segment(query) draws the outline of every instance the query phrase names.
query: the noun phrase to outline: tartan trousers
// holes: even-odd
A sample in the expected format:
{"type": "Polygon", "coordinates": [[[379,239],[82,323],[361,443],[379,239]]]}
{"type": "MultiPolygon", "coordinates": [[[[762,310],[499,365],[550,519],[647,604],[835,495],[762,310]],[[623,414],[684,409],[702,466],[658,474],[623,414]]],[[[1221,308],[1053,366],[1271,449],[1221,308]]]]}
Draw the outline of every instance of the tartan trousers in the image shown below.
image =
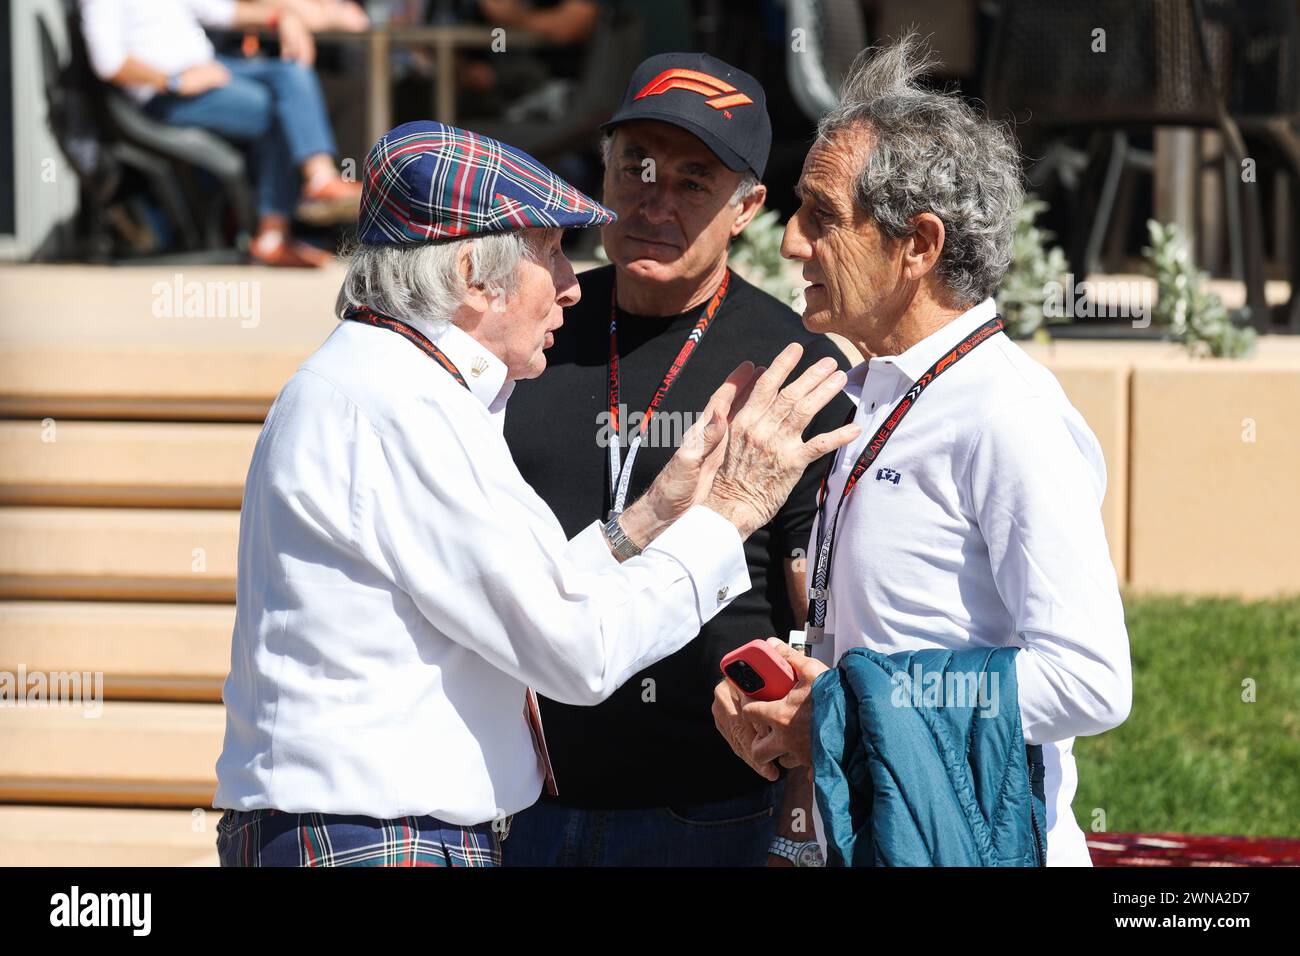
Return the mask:
{"type": "Polygon", "coordinates": [[[217,850],[222,867],[259,866],[299,867],[364,866],[488,867],[501,865],[501,835],[491,822],[467,827],[448,823],[431,816],[408,816],[384,821],[363,816],[314,813],[287,813],[272,809],[241,811],[226,809],[217,826],[217,850]]]}

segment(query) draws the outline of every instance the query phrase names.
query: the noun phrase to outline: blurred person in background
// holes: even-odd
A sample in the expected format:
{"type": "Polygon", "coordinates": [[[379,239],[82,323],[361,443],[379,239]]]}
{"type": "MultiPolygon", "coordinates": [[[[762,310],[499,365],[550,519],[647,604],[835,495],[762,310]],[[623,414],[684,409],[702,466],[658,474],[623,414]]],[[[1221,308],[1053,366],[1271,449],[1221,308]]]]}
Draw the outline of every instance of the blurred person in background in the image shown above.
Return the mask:
{"type": "MultiPolygon", "coordinates": [[[[477,0],[482,16],[492,25],[525,30],[546,42],[558,45],[575,45],[591,38],[595,30],[602,4],[591,0],[477,0]]],[[[693,29],[691,0],[608,0],[603,5],[638,14],[642,20],[643,58],[693,46],[693,29]]]]}
{"type": "Polygon", "coordinates": [[[601,6],[594,0],[552,0],[536,3],[519,0],[477,0],[476,20],[506,30],[507,44],[510,30],[519,30],[533,35],[543,44],[535,49],[521,50],[506,58],[487,51],[465,51],[458,59],[460,107],[466,115],[497,117],[518,99],[536,95],[548,86],[566,86],[576,80],[587,52],[584,45],[596,35],[601,6]]]}
{"type": "MultiPolygon", "coordinates": [[[[763,207],[771,128],[764,91],[752,76],[706,54],[672,53],[649,58],[635,69],[619,109],[605,126],[603,200],[619,217],[601,230],[610,265],[581,274],[582,300],[568,309],[545,378],[523,385],[505,435],[521,473],[555,512],[569,534],[636,499],[673,454],[671,432],[658,427],[702,405],[717,381],[741,360],[767,361],[792,340],[804,345],[803,369],[819,360],[848,365],[830,339],[805,331],[793,310],[729,270],[729,247],[763,207]],[[621,442],[639,431],[635,417],[655,398],[651,427],[624,449],[621,442]],[[604,414],[626,426],[601,441],[598,424],[604,414]]],[[[811,788],[802,770],[779,786],[757,778],[712,731],[711,702],[722,655],[756,638],[789,632],[807,605],[800,557],[812,526],[818,473],[808,471],[783,506],[746,544],[745,557],[754,586],[679,652],[637,674],[595,711],[547,699],[541,703],[560,794],[518,815],[504,857],[509,865],[791,865],[814,836],[810,826],[799,832],[795,807],[809,811],[811,788]]],[[[815,430],[827,431],[843,421],[851,405],[840,396],[813,421],[815,430]]]]}
{"type": "Polygon", "coordinates": [[[313,66],[315,48],[311,32],[292,4],[222,0],[80,0],[85,38],[94,69],[101,78],[123,88],[151,117],[173,125],[202,127],[251,148],[258,199],[258,226],[248,253],[255,262],[271,266],[319,267],[332,259],[329,253],[290,237],[291,216],[319,225],[356,220],[361,184],[344,180],[335,164],[336,147],[313,66]],[[217,55],[203,27],[232,29],[273,28],[278,31],[281,59],[217,55]]]}
{"type": "Polygon", "coordinates": [[[277,5],[286,10],[291,10],[303,19],[308,28],[314,32],[331,30],[353,32],[367,29],[370,23],[369,18],[363,7],[353,0],[278,0],[277,5]]]}
{"type": "MultiPolygon", "coordinates": [[[[327,109],[329,122],[339,148],[338,157],[363,158],[369,146],[365,97],[358,95],[358,77],[365,74],[367,62],[367,44],[317,36],[314,67],[327,109]]],[[[324,32],[355,33],[370,29],[370,17],[362,6],[353,0],[273,0],[280,6],[297,14],[315,35],[324,32]]],[[[278,56],[280,48],[274,38],[261,37],[255,32],[246,32],[241,36],[213,37],[217,52],[230,54],[278,56]]],[[[393,51],[394,59],[403,51],[393,51]]]]}
{"type": "Polygon", "coordinates": [[[486,20],[494,25],[525,30],[550,43],[561,45],[577,44],[592,35],[599,15],[599,4],[593,0],[552,0],[548,2],[527,2],[523,0],[478,0],[479,7],[486,20]]]}
{"type": "Polygon", "coordinates": [[[591,52],[591,44],[599,41],[603,6],[607,15],[618,13],[635,15],[640,25],[642,58],[695,46],[690,0],[610,0],[604,4],[589,0],[476,0],[478,9],[474,18],[494,27],[522,31],[539,40],[538,48],[518,52],[507,60],[494,54],[462,53],[459,64],[459,85],[464,95],[463,110],[478,115],[495,117],[518,100],[539,96],[547,85],[575,83],[581,77],[583,66],[591,52]]]}

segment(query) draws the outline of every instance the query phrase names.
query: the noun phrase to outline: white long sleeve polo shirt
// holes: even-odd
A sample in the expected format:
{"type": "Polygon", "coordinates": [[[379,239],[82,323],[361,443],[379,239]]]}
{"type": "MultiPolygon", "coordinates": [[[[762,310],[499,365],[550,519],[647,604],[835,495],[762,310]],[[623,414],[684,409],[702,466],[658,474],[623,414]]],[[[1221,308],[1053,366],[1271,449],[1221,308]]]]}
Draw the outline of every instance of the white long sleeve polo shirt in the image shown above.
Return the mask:
{"type": "MultiPolygon", "coordinates": [[[[1018,700],[1027,743],[1044,745],[1049,865],[1090,865],[1085,841],[1070,809],[1077,783],[1072,738],[1114,728],[1126,718],[1132,698],[1127,630],[1100,512],[1106,486],[1105,464],[1097,440],[1051,373],[1001,333],[985,341],[926,388],[853,492],[840,515],[831,570],[826,630],[833,638],[816,655],[830,663],[852,647],[865,646],[885,654],[927,648],[1021,647],[1017,660],[1018,700]]],[[[860,451],[908,389],[936,361],[996,313],[988,299],[899,355],[875,357],[851,370],[845,392],[856,405],[862,437],[841,451],[829,483],[825,519],[829,520],[860,451]]],[[[808,554],[817,554],[815,526],[808,554]]]]}
{"type": "Polygon", "coordinates": [[[538,799],[544,778],[524,712],[526,686],[566,704],[596,704],[634,674],[685,645],[709,619],[751,586],[736,528],[708,508],[693,507],[637,557],[618,564],[595,523],[568,542],[558,521],[517,472],[500,429],[511,387],[502,362],[456,326],[420,327],[463,372],[469,391],[409,341],[389,330],[345,320],[291,379],[272,406],[253,455],[242,510],[231,670],[224,689],[227,725],[215,807],[352,814],[381,818],[429,814],[462,826],[483,823],[523,809],[538,799]]]}

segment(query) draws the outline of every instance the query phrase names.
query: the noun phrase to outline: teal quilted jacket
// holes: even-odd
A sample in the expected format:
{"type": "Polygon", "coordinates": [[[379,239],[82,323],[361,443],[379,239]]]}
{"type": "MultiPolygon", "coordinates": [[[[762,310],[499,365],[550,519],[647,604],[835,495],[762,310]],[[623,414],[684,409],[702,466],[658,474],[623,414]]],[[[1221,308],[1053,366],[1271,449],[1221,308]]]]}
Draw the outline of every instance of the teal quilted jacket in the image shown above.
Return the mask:
{"type": "Polygon", "coordinates": [[[814,716],[813,751],[817,802],[827,832],[829,865],[874,866],[1044,866],[1046,825],[1041,748],[1025,746],[1018,707],[1014,648],[990,648],[956,652],[936,649],[885,655],[860,647],[844,654],[838,667],[822,674],[813,685],[814,716]]]}

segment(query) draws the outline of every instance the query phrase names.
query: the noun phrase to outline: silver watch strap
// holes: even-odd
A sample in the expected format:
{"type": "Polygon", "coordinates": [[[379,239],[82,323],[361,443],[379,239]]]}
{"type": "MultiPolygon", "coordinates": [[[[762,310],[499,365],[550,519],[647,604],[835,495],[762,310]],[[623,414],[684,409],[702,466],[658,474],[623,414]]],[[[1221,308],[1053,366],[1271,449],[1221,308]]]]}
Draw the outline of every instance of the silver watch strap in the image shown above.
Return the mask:
{"type": "Polygon", "coordinates": [[[635,544],[626,534],[619,523],[619,515],[615,514],[603,526],[603,531],[611,548],[621,561],[634,557],[642,553],[642,549],[635,544]]]}
{"type": "Polygon", "coordinates": [[[786,859],[798,866],[804,866],[815,867],[824,866],[824,861],[819,844],[815,841],[797,842],[778,836],[773,838],[768,849],[769,853],[786,859]]]}

